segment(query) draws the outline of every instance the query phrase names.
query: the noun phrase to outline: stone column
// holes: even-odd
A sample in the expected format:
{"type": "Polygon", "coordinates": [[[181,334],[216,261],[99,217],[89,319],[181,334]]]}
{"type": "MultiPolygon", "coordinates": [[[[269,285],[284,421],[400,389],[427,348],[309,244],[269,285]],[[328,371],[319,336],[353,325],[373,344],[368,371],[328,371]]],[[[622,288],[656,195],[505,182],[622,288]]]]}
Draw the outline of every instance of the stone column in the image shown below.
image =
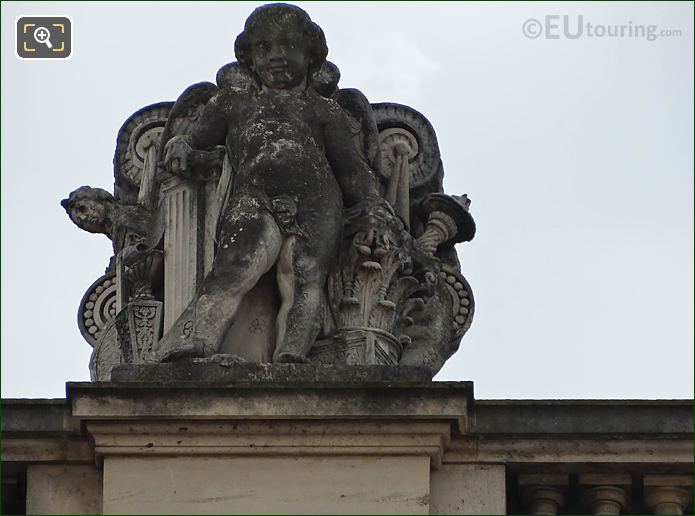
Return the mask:
{"type": "Polygon", "coordinates": [[[519,478],[519,486],[523,503],[530,514],[541,515],[555,515],[564,504],[565,500],[564,492],[568,484],[568,477],[564,474],[522,474],[519,478]]]}
{"type": "Polygon", "coordinates": [[[214,230],[209,227],[213,223],[210,219],[208,205],[214,195],[214,183],[193,181],[176,176],[168,179],[162,184],[162,192],[166,199],[165,206],[164,265],[165,269],[164,302],[164,333],[166,333],[193,298],[200,283],[212,264],[214,248],[214,230]]]}
{"type": "Polygon", "coordinates": [[[579,484],[585,487],[581,498],[583,506],[590,510],[592,514],[611,515],[618,515],[626,508],[629,500],[629,490],[632,483],[630,474],[586,474],[579,477],[579,484]]]}
{"type": "Polygon", "coordinates": [[[685,475],[645,475],[644,479],[645,503],[654,514],[661,515],[682,515],[692,500],[692,491],[693,481],[692,477],[685,475]]]}

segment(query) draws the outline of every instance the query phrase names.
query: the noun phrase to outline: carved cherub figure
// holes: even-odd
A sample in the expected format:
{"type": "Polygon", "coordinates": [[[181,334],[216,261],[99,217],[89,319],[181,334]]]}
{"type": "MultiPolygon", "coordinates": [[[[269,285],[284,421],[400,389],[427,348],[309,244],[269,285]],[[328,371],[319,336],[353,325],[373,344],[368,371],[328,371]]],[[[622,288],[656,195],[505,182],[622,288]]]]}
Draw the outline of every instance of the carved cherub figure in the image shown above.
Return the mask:
{"type": "Polygon", "coordinates": [[[112,194],[100,188],[94,188],[90,186],[82,186],[69,194],[68,198],[62,200],[61,204],[65,209],[69,217],[79,228],[91,233],[104,234],[111,238],[112,228],[112,213],[115,200],[112,194]]]}
{"type": "Polygon", "coordinates": [[[370,103],[361,91],[353,88],[339,89],[338,85],[341,75],[337,65],[326,60],[321,68],[313,74],[311,82],[314,89],[320,94],[337,102],[347,115],[353,140],[360,155],[374,171],[379,171],[381,159],[377,125],[370,103]]]}
{"type": "Polygon", "coordinates": [[[271,4],[256,9],[247,20],[243,31],[236,40],[235,51],[238,62],[256,81],[258,88],[223,87],[205,106],[190,136],[172,138],[166,146],[165,163],[172,173],[185,174],[188,159],[192,150],[225,144],[234,172],[234,190],[220,220],[217,255],[196,296],[160,343],[159,358],[164,361],[187,357],[207,357],[217,352],[228,329],[234,321],[243,298],[266,272],[275,267],[281,305],[277,319],[277,340],[273,361],[278,362],[303,362],[316,338],[322,318],[326,279],[330,265],[336,257],[343,223],[343,207],[364,203],[380,202],[377,179],[354,147],[346,116],[337,103],[318,94],[310,84],[312,75],[325,61],[327,49],[322,30],[299,7],[283,4],[271,4]]]}
{"type": "Polygon", "coordinates": [[[62,200],[61,204],[65,209],[69,217],[79,228],[91,233],[104,234],[113,242],[114,255],[126,248],[144,241],[149,230],[151,221],[151,214],[139,205],[122,205],[117,202],[112,194],[100,188],[94,188],[90,186],[82,186],[69,194],[68,198],[62,200]]]}

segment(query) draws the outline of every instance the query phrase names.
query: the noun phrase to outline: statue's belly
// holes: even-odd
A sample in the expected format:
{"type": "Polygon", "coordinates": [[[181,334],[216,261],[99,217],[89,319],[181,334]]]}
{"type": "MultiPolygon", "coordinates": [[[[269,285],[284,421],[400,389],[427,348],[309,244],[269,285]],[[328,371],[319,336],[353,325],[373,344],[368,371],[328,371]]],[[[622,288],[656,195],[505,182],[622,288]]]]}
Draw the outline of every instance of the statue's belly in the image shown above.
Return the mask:
{"type": "Polygon", "coordinates": [[[261,189],[271,196],[283,194],[297,195],[303,197],[309,194],[314,195],[319,192],[332,198],[340,195],[340,191],[327,159],[310,134],[289,134],[285,131],[267,131],[261,136],[256,136],[247,140],[237,174],[237,186],[250,185],[261,189]]]}

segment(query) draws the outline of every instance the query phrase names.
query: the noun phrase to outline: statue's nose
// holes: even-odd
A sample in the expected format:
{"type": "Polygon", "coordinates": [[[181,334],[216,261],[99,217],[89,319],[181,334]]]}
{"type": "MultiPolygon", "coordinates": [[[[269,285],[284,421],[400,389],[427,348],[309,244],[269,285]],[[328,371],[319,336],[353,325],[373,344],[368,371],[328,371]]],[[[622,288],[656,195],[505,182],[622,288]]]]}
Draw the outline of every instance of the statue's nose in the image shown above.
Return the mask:
{"type": "Polygon", "coordinates": [[[284,61],[286,54],[286,48],[282,45],[273,45],[269,51],[267,56],[269,61],[273,62],[284,61]]]}

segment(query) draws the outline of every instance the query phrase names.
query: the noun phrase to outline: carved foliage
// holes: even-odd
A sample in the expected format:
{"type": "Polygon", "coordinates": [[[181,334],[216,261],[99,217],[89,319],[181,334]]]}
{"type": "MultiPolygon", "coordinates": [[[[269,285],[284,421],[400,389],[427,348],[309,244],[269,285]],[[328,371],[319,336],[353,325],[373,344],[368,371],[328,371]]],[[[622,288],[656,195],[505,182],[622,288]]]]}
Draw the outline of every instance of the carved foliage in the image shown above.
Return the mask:
{"type": "MultiPolygon", "coordinates": [[[[357,216],[348,217],[346,224],[346,237],[338,271],[333,277],[331,295],[338,332],[334,340],[337,344],[331,348],[321,345],[317,346],[314,354],[318,357],[332,350],[337,363],[347,363],[351,360],[366,364],[397,364],[404,344],[408,344],[409,338],[402,330],[414,321],[410,315],[424,306],[423,296],[428,296],[431,291],[431,283],[436,280],[436,275],[422,271],[414,275],[412,236],[404,229],[401,222],[386,210],[373,207],[357,216]],[[353,347],[360,348],[360,355],[356,358],[349,354],[353,347]],[[342,349],[341,356],[336,355],[342,349]]],[[[321,361],[330,360],[324,357],[321,361]]]]}
{"type": "Polygon", "coordinates": [[[397,365],[402,349],[400,342],[391,334],[375,329],[356,329],[352,330],[345,330],[337,334],[334,338],[317,342],[309,357],[312,362],[323,364],[336,365],[397,365]]]}
{"type": "Polygon", "coordinates": [[[394,221],[377,214],[371,213],[352,223],[348,221],[348,230],[352,237],[343,253],[343,261],[340,265],[342,284],[338,295],[340,300],[337,322],[340,329],[363,328],[375,328],[389,332],[395,326],[396,307],[400,297],[414,279],[407,276],[412,270],[412,263],[409,253],[403,248],[403,238],[407,235],[394,221]]]}

